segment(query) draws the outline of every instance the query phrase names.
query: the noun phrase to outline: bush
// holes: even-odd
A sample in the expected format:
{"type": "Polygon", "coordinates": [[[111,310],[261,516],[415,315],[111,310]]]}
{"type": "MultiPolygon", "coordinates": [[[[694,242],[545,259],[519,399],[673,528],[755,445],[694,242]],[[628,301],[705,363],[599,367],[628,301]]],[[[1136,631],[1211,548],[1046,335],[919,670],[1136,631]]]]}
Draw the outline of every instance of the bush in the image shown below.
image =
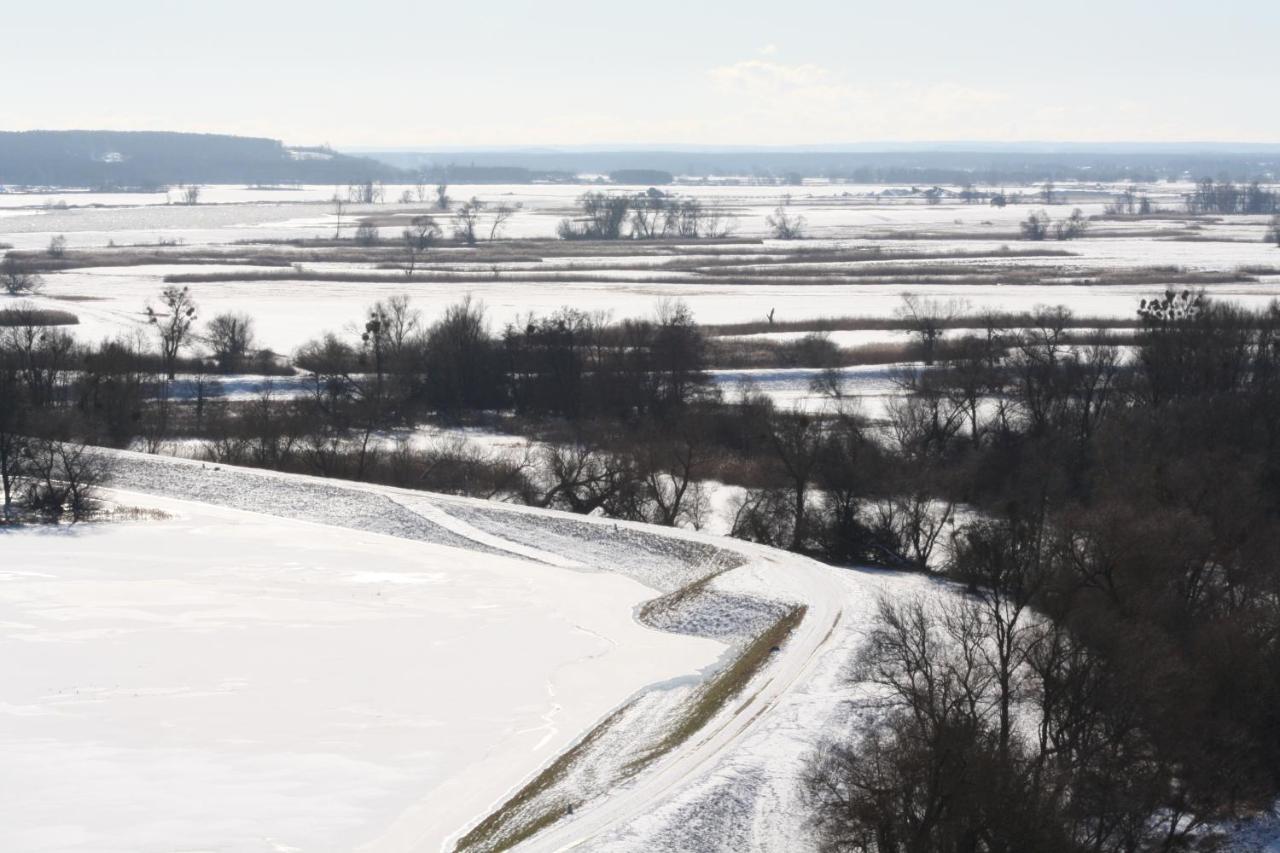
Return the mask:
{"type": "Polygon", "coordinates": [[[1020,225],[1023,239],[1034,241],[1042,241],[1048,236],[1051,221],[1047,213],[1039,211],[1031,214],[1020,225]]]}
{"type": "Polygon", "coordinates": [[[30,264],[12,252],[8,252],[0,266],[0,283],[8,294],[15,296],[34,293],[40,290],[43,285],[42,278],[34,272],[30,264]]]}
{"type": "Polygon", "coordinates": [[[362,221],[357,227],[354,238],[359,245],[366,246],[370,246],[377,245],[380,241],[380,235],[378,227],[372,223],[367,221],[362,221]]]}
{"type": "Polygon", "coordinates": [[[41,439],[30,442],[26,450],[28,483],[26,488],[25,507],[51,521],[56,521],[68,515],[74,523],[87,519],[98,506],[97,489],[106,478],[107,467],[103,458],[86,445],[41,439]]]}

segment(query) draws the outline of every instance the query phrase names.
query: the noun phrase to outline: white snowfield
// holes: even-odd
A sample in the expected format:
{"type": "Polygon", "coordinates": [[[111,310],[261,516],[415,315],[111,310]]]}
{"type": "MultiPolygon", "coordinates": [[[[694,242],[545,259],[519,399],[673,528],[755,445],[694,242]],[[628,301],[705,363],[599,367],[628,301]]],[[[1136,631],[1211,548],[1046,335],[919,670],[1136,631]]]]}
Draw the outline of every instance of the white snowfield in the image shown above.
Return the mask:
{"type": "Polygon", "coordinates": [[[0,849],[28,851],[444,851],[615,709],[638,697],[667,692],[676,698],[713,673],[760,621],[750,602],[805,604],[806,616],[761,672],[698,733],[626,781],[580,795],[571,812],[519,846],[531,850],[811,850],[797,779],[805,756],[823,735],[840,731],[856,692],[844,675],[879,592],[926,588],[924,578],[838,570],[786,553],[704,535],[440,496],[132,454],[117,454],[115,483],[121,504],[161,508],[172,518],[0,533],[0,784],[0,849]],[[726,568],[713,583],[717,596],[743,606],[662,632],[636,621],[639,603],[726,568]]]}

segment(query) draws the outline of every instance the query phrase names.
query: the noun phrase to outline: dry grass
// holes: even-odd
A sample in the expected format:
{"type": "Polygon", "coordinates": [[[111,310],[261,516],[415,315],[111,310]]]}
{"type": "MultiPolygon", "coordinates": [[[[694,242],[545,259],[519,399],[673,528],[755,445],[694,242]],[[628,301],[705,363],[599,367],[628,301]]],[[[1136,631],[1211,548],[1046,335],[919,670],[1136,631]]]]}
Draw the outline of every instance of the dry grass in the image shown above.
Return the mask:
{"type": "Polygon", "coordinates": [[[638,772],[685,742],[701,729],[724,707],[739,694],[762,668],[776,649],[780,647],[803,620],[807,608],[802,605],[792,607],[767,630],[749,644],[732,662],[696,691],[690,703],[682,709],[681,717],[660,741],[627,766],[627,773],[638,772]]]}
{"type": "MultiPolygon", "coordinates": [[[[826,267],[793,263],[785,269],[777,268],[791,262],[779,261],[759,266],[737,260],[732,271],[689,263],[680,275],[627,276],[637,267],[599,263],[558,268],[502,270],[484,268],[477,262],[473,271],[450,268],[455,259],[439,264],[439,255],[410,276],[400,271],[372,271],[368,270],[314,271],[297,266],[286,269],[255,269],[167,275],[163,280],[168,283],[277,281],[313,281],[363,283],[476,283],[502,280],[535,283],[641,284],[750,286],[755,285],[928,285],[1079,286],[1148,285],[1155,287],[1195,287],[1213,284],[1256,282],[1256,276],[1240,270],[1211,272],[1171,266],[1156,266],[1119,270],[1054,266],[1019,266],[985,263],[877,262],[856,266],[826,267]]],[[[653,265],[640,268],[652,272],[653,265]]]]}
{"type": "Polygon", "coordinates": [[[571,748],[562,754],[496,810],[460,838],[455,846],[454,851],[482,851],[488,853],[512,848],[561,818],[568,812],[570,804],[557,800],[530,814],[536,800],[549,792],[564,779],[571,768],[585,757],[595,743],[624,716],[631,706],[627,705],[614,712],[571,748]]]}
{"type": "Polygon", "coordinates": [[[163,521],[175,518],[172,514],[156,508],[129,506],[112,506],[100,510],[94,513],[91,520],[97,522],[124,522],[163,521]]]}

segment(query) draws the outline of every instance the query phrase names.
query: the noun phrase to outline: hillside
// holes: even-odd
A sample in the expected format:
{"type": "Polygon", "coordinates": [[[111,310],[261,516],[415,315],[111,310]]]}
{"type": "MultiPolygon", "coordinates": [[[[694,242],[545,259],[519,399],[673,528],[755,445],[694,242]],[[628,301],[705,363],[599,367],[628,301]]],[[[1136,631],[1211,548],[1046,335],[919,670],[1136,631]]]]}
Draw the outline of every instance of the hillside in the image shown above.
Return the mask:
{"type": "Polygon", "coordinates": [[[83,131],[0,132],[0,185],[86,187],[149,187],[185,183],[339,183],[392,178],[399,174],[394,167],[365,158],[337,153],[323,148],[288,147],[278,140],[225,135],[158,132],[83,131]]]}

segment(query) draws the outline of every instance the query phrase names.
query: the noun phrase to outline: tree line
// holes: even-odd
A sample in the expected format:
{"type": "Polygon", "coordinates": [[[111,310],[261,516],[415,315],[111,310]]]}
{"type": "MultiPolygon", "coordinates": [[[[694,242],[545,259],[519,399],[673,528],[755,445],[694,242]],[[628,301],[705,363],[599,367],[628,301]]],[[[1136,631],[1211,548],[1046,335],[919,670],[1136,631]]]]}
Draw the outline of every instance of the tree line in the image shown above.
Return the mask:
{"type": "Polygon", "coordinates": [[[1280,578],[1275,565],[1280,513],[1280,307],[1251,312],[1184,291],[1142,301],[1140,341],[1128,359],[1111,346],[1064,348],[1053,311],[1024,337],[983,336],[934,371],[905,378],[909,393],[893,416],[895,465],[915,471],[936,521],[963,504],[968,520],[946,525],[924,567],[953,582],[961,597],[951,605],[929,600],[884,602],[855,672],[873,693],[857,721],[814,756],[805,784],[825,849],[880,851],[1171,851],[1211,845],[1214,828],[1235,816],[1269,808],[1280,789],[1280,578]]]}

